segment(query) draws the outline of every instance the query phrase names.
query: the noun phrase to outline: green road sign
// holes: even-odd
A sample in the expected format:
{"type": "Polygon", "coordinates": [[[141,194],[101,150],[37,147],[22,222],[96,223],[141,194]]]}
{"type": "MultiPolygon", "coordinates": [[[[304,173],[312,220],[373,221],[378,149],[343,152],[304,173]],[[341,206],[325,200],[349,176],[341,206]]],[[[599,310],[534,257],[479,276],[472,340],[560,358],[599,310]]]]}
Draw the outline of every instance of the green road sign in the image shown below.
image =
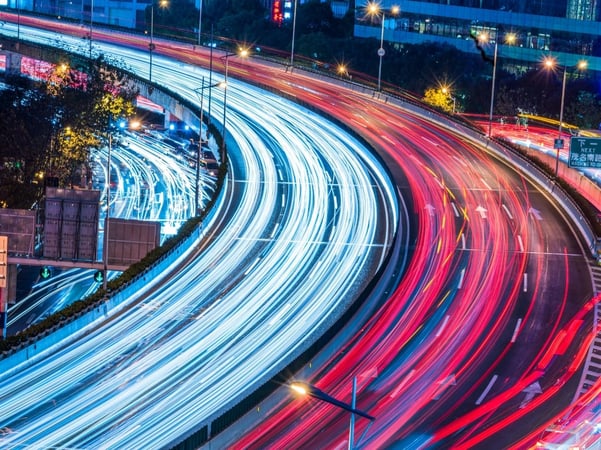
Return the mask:
{"type": "Polygon", "coordinates": [[[42,279],[47,279],[51,276],[51,272],[49,267],[47,266],[43,266],[40,270],[39,274],[42,279]]]}
{"type": "Polygon", "coordinates": [[[569,163],[569,167],[578,168],[601,168],[601,138],[577,137],[571,137],[570,142],[569,163]]]}
{"type": "Polygon", "coordinates": [[[104,274],[102,270],[99,270],[94,273],[94,281],[99,283],[103,282],[104,278],[104,274]]]}

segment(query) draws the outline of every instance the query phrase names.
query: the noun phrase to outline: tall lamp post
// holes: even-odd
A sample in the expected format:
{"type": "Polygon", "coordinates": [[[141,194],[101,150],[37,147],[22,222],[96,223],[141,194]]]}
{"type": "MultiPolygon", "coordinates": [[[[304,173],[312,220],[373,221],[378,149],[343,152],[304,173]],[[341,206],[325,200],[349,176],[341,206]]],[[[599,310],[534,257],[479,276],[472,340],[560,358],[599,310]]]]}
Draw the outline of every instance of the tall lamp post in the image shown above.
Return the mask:
{"type": "Polygon", "coordinates": [[[110,199],[110,181],[111,161],[112,139],[112,132],[111,125],[109,125],[108,138],[108,148],[105,186],[106,184],[106,202],[107,208],[105,218],[103,242],[103,266],[104,271],[103,280],[103,288],[106,292],[107,287],[108,269],[108,256],[109,234],[110,199]]]}
{"type": "MultiPolygon", "coordinates": [[[[560,157],[560,151],[564,146],[564,142],[562,136],[563,117],[564,109],[566,85],[568,66],[563,66],[562,86],[560,106],[560,111],[558,131],[558,136],[554,144],[556,151],[555,178],[558,178],[559,161],[560,157]]],[[[549,70],[554,70],[558,65],[556,59],[547,56],[544,61],[545,68],[549,70]]],[[[585,70],[588,64],[585,60],[579,62],[574,68],[578,70],[585,70]]]]}
{"type": "MultiPolygon", "coordinates": [[[[490,102],[489,117],[487,137],[492,138],[492,127],[493,115],[494,101],[496,81],[497,57],[498,53],[498,41],[499,40],[495,39],[494,50],[493,58],[491,62],[493,67],[491,90],[490,102]]],[[[516,39],[516,35],[513,33],[507,33],[505,36],[505,43],[511,45],[515,43],[516,39]]],[[[489,42],[489,36],[485,34],[478,35],[478,40],[484,43],[489,42]]]]}
{"type": "MultiPolygon", "coordinates": [[[[150,30],[149,53],[149,81],[152,81],[152,62],[153,52],[155,48],[154,39],[154,0],[153,0],[151,4],[151,13],[150,30]]],[[[159,7],[163,8],[168,6],[168,0],[159,0],[159,7]]]]}
{"type": "Polygon", "coordinates": [[[355,415],[358,415],[371,421],[372,423],[376,418],[360,410],[356,409],[356,388],[357,380],[355,376],[353,379],[351,404],[348,404],[337,399],[327,394],[315,386],[305,382],[299,381],[293,381],[289,386],[293,391],[301,395],[311,397],[326,402],[351,413],[351,417],[349,427],[349,442],[348,446],[349,450],[353,450],[354,446],[354,441],[355,415]]]}
{"type": "Polygon", "coordinates": [[[223,137],[222,145],[221,164],[225,163],[226,137],[226,120],[227,100],[228,82],[229,60],[229,56],[239,56],[244,58],[249,55],[249,50],[245,48],[240,48],[237,52],[231,53],[227,53],[219,59],[225,60],[225,68],[224,81],[222,85],[224,89],[223,112],[223,116],[222,139],[223,137]]]}
{"type": "Polygon", "coordinates": [[[295,40],[295,30],[296,26],[297,6],[297,0],[294,1],[293,16],[293,21],[292,36],[291,51],[290,62],[291,70],[292,70],[294,66],[294,62],[295,40]]]}
{"type": "Polygon", "coordinates": [[[195,90],[196,94],[200,94],[200,114],[199,137],[196,166],[196,173],[195,196],[195,211],[196,215],[200,215],[200,189],[199,185],[200,177],[200,166],[202,146],[202,136],[203,124],[204,120],[203,117],[204,89],[211,89],[220,85],[220,83],[211,84],[205,85],[204,76],[202,76],[201,81],[201,86],[195,90]]]}
{"type": "MultiPolygon", "coordinates": [[[[385,12],[377,2],[371,1],[366,6],[367,15],[373,17],[377,16],[381,11],[381,27],[380,46],[377,52],[379,57],[378,78],[378,83],[377,90],[381,92],[381,83],[382,63],[383,57],[385,54],[385,49],[383,48],[384,40],[385,12]]],[[[390,9],[390,14],[395,16],[399,14],[400,10],[399,6],[394,5],[390,9]]]]}
{"type": "Polygon", "coordinates": [[[197,41],[199,48],[201,45],[201,36],[202,20],[203,4],[203,0],[199,0],[199,10],[198,29],[198,43],[197,41]]]}

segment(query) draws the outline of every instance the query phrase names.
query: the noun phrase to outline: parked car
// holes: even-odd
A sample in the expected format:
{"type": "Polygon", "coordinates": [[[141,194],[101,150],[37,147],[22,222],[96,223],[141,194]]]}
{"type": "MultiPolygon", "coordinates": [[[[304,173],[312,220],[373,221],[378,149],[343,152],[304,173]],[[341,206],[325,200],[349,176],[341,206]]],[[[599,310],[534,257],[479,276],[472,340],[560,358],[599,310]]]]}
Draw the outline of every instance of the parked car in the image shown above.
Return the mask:
{"type": "Polygon", "coordinates": [[[201,159],[200,164],[200,170],[208,175],[212,177],[217,177],[219,172],[219,164],[216,160],[212,159],[201,159]]]}
{"type": "Polygon", "coordinates": [[[201,158],[207,160],[212,160],[216,161],[216,158],[213,152],[210,150],[203,149],[202,151],[201,158]]]}

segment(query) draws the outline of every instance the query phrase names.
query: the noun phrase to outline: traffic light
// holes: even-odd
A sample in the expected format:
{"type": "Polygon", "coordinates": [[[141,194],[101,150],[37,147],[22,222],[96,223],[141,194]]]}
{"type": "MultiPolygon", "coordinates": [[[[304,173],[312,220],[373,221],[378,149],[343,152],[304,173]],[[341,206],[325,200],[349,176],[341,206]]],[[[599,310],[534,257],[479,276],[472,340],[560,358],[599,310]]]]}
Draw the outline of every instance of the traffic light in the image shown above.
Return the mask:
{"type": "Polygon", "coordinates": [[[45,266],[41,267],[39,274],[41,278],[45,280],[48,279],[51,275],[51,271],[49,267],[48,266],[45,266]]]}
{"type": "Polygon", "coordinates": [[[99,270],[94,273],[94,281],[98,283],[100,283],[104,281],[104,272],[101,270],[99,270]]]}

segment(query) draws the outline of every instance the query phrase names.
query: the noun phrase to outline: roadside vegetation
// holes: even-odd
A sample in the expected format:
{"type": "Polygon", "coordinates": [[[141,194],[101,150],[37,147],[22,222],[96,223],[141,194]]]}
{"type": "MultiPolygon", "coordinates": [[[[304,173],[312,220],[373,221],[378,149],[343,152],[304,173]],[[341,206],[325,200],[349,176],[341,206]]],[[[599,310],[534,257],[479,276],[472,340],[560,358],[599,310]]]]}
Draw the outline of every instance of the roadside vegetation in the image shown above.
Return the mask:
{"type": "Polygon", "coordinates": [[[46,81],[35,81],[20,77],[6,80],[5,89],[0,90],[0,108],[3,112],[3,119],[0,124],[0,207],[28,209],[42,197],[45,186],[66,187],[85,187],[91,175],[89,164],[91,152],[106,144],[109,129],[113,124],[113,118],[129,117],[134,111],[133,101],[138,93],[128,85],[125,73],[115,69],[108,70],[101,59],[97,59],[84,68],[73,68],[66,62],[51,68],[46,81]]]}

